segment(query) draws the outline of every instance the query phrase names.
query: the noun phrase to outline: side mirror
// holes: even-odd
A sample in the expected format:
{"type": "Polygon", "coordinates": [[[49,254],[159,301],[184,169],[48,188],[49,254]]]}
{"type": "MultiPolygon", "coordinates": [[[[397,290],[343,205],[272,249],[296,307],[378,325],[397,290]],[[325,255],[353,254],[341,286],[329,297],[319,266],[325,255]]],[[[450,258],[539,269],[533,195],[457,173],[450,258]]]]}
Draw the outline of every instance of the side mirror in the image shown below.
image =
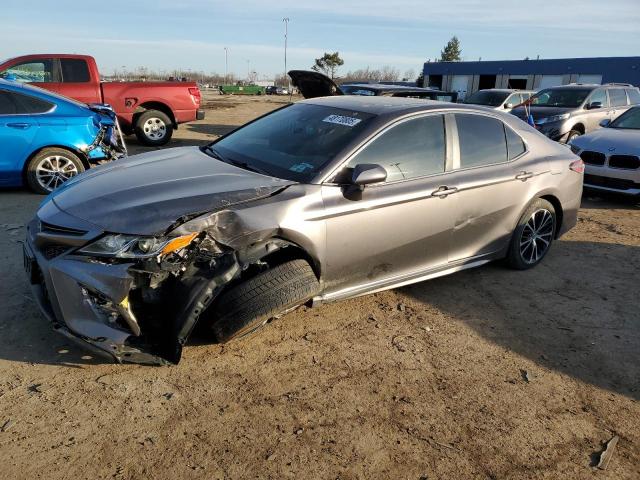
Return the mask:
{"type": "Polygon", "coordinates": [[[604,119],[599,122],[599,125],[604,128],[608,127],[610,125],[611,121],[610,119],[604,119]]]}
{"type": "Polygon", "coordinates": [[[592,102],[589,104],[588,105],[588,109],[595,109],[602,108],[602,102],[596,101],[597,102],[592,102]]]}
{"type": "Polygon", "coordinates": [[[381,166],[377,164],[360,164],[355,166],[352,175],[351,180],[351,184],[362,187],[366,185],[384,182],[387,177],[387,171],[381,166]]]}
{"type": "Polygon", "coordinates": [[[505,109],[512,109],[514,106],[514,104],[512,103],[506,103],[504,106],[505,109]]]}

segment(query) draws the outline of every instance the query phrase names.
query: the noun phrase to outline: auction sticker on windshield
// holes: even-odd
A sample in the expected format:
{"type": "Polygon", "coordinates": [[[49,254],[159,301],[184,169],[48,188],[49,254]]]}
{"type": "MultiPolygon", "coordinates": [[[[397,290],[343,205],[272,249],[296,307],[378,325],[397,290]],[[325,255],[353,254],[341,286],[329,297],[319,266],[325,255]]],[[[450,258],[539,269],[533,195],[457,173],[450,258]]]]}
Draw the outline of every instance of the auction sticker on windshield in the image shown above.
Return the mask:
{"type": "Polygon", "coordinates": [[[330,115],[323,119],[324,122],[337,124],[352,127],[356,125],[361,122],[361,119],[339,115],[330,115]]]}

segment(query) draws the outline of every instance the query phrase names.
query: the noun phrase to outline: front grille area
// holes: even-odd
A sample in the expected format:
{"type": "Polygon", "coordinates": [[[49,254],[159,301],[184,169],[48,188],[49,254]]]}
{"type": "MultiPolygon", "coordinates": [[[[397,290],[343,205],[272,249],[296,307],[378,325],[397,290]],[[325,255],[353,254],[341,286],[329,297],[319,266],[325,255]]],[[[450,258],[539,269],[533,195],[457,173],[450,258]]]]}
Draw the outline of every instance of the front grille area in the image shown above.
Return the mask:
{"type": "Polygon", "coordinates": [[[48,261],[66,252],[70,247],[67,245],[61,245],[51,244],[53,245],[48,245],[42,248],[43,255],[48,261]]]}
{"type": "Polygon", "coordinates": [[[596,175],[584,174],[584,184],[588,186],[590,185],[622,190],[636,189],[640,188],[640,184],[636,183],[631,180],[611,178],[596,175]]]}
{"type": "Polygon", "coordinates": [[[40,228],[43,233],[57,234],[75,236],[80,236],[84,235],[88,232],[86,231],[59,226],[51,224],[45,222],[41,222],[40,228]]]}
{"type": "Polygon", "coordinates": [[[628,169],[636,169],[640,168],[640,158],[636,156],[628,155],[611,155],[609,158],[609,166],[613,168],[628,169]]]}
{"type": "Polygon", "coordinates": [[[603,153],[591,151],[583,151],[580,155],[581,159],[583,160],[585,164],[600,166],[603,166],[605,163],[606,157],[603,153]]]}

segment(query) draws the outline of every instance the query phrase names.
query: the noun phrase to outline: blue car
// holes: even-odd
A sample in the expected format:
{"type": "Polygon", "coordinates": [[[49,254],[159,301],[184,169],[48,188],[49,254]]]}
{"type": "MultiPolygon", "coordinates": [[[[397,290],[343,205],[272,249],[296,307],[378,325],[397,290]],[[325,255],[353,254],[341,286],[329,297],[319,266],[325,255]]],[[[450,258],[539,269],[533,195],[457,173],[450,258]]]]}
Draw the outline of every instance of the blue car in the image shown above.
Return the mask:
{"type": "Polygon", "coordinates": [[[105,105],[87,105],[39,88],[12,81],[0,79],[0,187],[28,185],[35,193],[47,194],[70,178],[86,170],[95,162],[115,159],[127,151],[114,113],[110,107],[105,105]]]}

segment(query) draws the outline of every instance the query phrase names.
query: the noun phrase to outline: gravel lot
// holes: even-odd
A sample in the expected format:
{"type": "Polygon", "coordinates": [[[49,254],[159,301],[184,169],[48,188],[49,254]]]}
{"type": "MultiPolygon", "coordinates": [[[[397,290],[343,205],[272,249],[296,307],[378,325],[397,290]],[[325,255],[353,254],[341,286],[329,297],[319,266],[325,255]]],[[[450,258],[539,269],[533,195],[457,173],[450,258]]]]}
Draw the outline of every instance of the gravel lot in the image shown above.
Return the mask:
{"type": "MultiPolygon", "coordinates": [[[[0,191],[0,477],[10,479],[106,478],[129,479],[193,478],[212,479],[270,478],[377,479],[640,479],[640,309],[638,273],[640,266],[640,207],[620,198],[585,195],[578,226],[556,244],[541,266],[523,273],[495,264],[440,279],[314,309],[301,309],[267,326],[260,333],[222,347],[194,339],[177,367],[159,367],[108,364],[52,332],[33,301],[22,269],[21,244],[25,224],[43,199],[24,190],[0,191]],[[604,442],[616,435],[620,438],[608,470],[592,467],[604,442]]],[[[207,119],[180,127],[171,146],[199,144],[280,105],[286,98],[206,97],[207,119]]],[[[146,150],[129,138],[132,154],[146,150]]]]}

